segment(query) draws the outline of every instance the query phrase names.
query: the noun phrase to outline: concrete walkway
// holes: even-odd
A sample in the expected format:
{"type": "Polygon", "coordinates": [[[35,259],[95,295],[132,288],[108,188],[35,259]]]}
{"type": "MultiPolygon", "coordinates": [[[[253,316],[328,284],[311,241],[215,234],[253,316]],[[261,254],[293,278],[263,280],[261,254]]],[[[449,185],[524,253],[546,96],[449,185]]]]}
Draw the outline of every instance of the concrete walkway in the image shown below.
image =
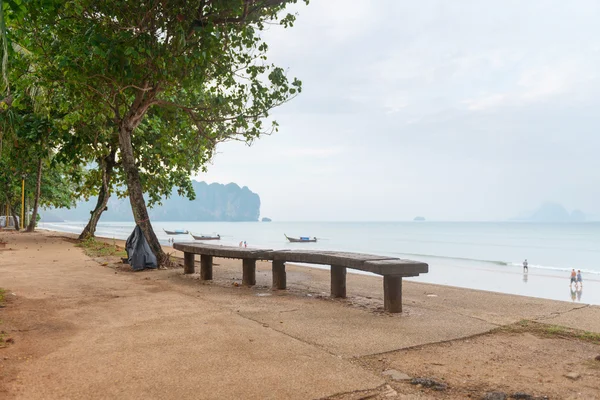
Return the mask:
{"type": "Polygon", "coordinates": [[[7,398],[30,399],[80,398],[244,399],[311,399],[378,387],[384,384],[383,379],[352,361],[356,357],[386,352],[402,348],[474,335],[522,319],[532,319],[600,332],[599,308],[566,303],[422,284],[405,283],[405,314],[391,315],[379,311],[382,301],[381,277],[348,275],[348,300],[331,300],[321,294],[328,292],[328,271],[288,266],[289,291],[271,292],[269,264],[260,264],[257,273],[257,287],[250,289],[231,285],[241,280],[241,267],[233,261],[215,260],[215,281],[205,284],[193,276],[184,276],[181,269],[132,273],[105,266],[91,259],[71,243],[49,233],[19,234],[1,232],[0,238],[7,239],[12,250],[0,251],[0,287],[8,289],[9,305],[0,312],[1,328],[15,338],[15,344],[0,350],[0,371],[5,373],[2,382],[7,398]]]}

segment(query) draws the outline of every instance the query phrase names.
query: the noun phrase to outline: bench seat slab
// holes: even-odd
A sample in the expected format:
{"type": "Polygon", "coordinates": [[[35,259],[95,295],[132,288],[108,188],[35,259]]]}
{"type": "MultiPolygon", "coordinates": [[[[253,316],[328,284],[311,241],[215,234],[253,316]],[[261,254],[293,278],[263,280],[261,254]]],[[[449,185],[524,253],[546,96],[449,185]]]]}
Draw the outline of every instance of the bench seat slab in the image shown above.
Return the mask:
{"type": "Polygon", "coordinates": [[[244,259],[248,258],[259,259],[272,259],[270,255],[273,250],[269,249],[245,248],[233,246],[214,245],[195,243],[174,243],[172,248],[185,252],[208,255],[215,257],[244,259]]]}
{"type": "Polygon", "coordinates": [[[270,252],[273,260],[279,260],[287,262],[298,262],[327,265],[343,265],[348,268],[358,269],[362,269],[363,264],[367,261],[386,260],[392,257],[364,254],[333,251],[321,251],[299,250],[278,250],[270,252]]]}
{"type": "Polygon", "coordinates": [[[366,271],[381,275],[418,276],[419,274],[428,272],[428,264],[416,261],[399,259],[390,259],[386,260],[382,260],[366,261],[360,269],[366,271]]]}

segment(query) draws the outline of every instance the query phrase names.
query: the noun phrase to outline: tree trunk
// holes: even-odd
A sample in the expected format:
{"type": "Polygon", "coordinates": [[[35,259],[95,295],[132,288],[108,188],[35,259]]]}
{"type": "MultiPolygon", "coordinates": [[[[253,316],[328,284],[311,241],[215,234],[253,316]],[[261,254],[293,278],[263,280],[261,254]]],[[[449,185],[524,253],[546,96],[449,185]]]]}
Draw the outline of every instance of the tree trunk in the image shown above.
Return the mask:
{"type": "Polygon", "coordinates": [[[148,107],[144,109],[137,109],[135,115],[129,115],[123,119],[119,125],[119,139],[121,163],[125,174],[131,206],[135,221],[140,227],[149,245],[156,257],[159,265],[165,265],[168,261],[168,257],[163,251],[150,222],[145,202],[138,168],[135,162],[135,157],[133,153],[132,140],[132,132],[138,126],[140,121],[148,107]]]}
{"type": "MultiPolygon", "coordinates": [[[[16,211],[16,210],[13,206],[13,202],[15,202],[15,200],[14,195],[10,189],[11,189],[10,182],[5,182],[5,198],[8,205],[8,214],[13,217],[13,219],[15,230],[19,231],[20,229],[20,224],[16,222],[18,217],[16,211]]],[[[8,218],[7,219],[7,228],[9,223],[8,218]]]]}
{"type": "Polygon", "coordinates": [[[10,212],[12,214],[14,223],[14,227],[16,231],[20,231],[20,220],[17,219],[19,218],[17,215],[15,210],[16,209],[11,206],[9,206],[10,212]],[[19,223],[17,222],[18,220],[19,222],[19,223]]]}
{"type": "Polygon", "coordinates": [[[90,219],[78,239],[83,240],[95,236],[95,231],[97,227],[97,224],[102,214],[107,208],[107,204],[111,194],[111,183],[114,166],[116,165],[115,159],[116,149],[112,149],[109,155],[103,158],[100,162],[102,170],[102,185],[99,192],[97,203],[95,208],[91,213],[90,219]]]}
{"type": "Polygon", "coordinates": [[[38,161],[37,172],[37,176],[36,189],[33,210],[31,218],[28,226],[26,230],[28,232],[34,232],[37,221],[37,215],[41,188],[42,172],[42,168],[43,160],[41,156],[38,161]]]}

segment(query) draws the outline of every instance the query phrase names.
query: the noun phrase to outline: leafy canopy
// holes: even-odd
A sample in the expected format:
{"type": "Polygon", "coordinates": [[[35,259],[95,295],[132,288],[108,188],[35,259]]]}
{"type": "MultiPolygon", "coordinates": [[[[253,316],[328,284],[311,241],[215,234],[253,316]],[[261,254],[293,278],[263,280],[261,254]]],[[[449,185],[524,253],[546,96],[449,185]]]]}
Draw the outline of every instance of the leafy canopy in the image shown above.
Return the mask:
{"type": "Polygon", "coordinates": [[[288,79],[283,69],[267,62],[268,47],[260,33],[272,22],[291,27],[296,16],[282,13],[286,5],[296,0],[152,0],[148,1],[84,0],[61,1],[51,0],[22,0],[28,14],[13,24],[15,39],[32,52],[35,79],[54,93],[62,93],[65,126],[75,126],[61,148],[74,160],[99,158],[91,155],[105,154],[116,141],[118,130],[124,127],[132,131],[135,160],[145,189],[155,202],[161,195],[168,195],[175,184],[182,194],[193,195],[188,175],[203,168],[211,157],[217,143],[227,140],[251,141],[260,135],[275,131],[278,124],[264,125],[271,109],[289,100],[301,91],[301,81],[288,79]]]}

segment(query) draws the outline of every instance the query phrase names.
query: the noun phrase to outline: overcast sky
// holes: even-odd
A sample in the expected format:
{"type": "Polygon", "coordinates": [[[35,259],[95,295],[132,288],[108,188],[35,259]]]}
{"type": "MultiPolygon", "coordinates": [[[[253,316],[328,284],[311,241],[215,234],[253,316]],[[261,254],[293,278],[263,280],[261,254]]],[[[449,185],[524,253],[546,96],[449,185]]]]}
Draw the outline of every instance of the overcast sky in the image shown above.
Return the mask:
{"type": "Polygon", "coordinates": [[[239,143],[222,144],[207,173],[197,179],[223,183],[235,182],[258,193],[262,200],[261,214],[282,221],[357,221],[408,220],[419,214],[431,220],[504,220],[533,209],[546,200],[562,203],[568,210],[578,208],[589,214],[600,215],[600,78],[600,1],[505,0],[483,1],[312,0],[309,6],[294,6],[300,15],[294,29],[273,28],[267,33],[271,61],[287,69],[289,76],[303,80],[303,94],[273,113],[280,124],[280,132],[257,140],[251,148],[239,143]]]}

